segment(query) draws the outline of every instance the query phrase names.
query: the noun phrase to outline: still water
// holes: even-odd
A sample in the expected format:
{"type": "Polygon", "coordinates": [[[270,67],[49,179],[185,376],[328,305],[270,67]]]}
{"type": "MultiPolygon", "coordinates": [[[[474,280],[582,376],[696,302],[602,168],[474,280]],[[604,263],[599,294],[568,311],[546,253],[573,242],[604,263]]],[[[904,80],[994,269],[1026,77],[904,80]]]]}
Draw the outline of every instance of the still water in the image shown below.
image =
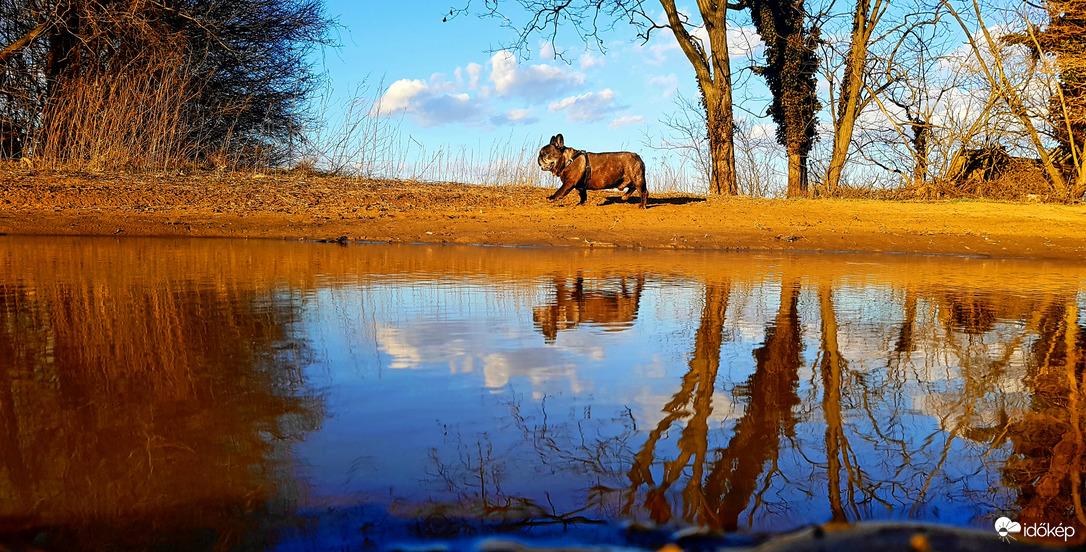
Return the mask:
{"type": "Polygon", "coordinates": [[[1,236],[0,241],[0,547],[58,550],[76,548],[300,550],[439,545],[467,549],[492,534],[536,545],[591,542],[656,547],[675,529],[698,526],[720,532],[720,543],[751,543],[766,535],[833,520],[914,520],[990,530],[996,517],[1082,527],[1086,265],[1007,260],[887,256],[606,251],[173,239],[39,238],[1,236]]]}

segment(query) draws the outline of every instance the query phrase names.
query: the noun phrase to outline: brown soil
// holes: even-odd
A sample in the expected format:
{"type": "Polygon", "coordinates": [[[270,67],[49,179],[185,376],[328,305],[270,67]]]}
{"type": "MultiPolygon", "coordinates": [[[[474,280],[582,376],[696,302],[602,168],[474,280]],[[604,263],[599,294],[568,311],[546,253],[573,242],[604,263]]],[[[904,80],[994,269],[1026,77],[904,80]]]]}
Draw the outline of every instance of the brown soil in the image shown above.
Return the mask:
{"type": "Polygon", "coordinates": [[[355,240],[538,246],[933,253],[1005,257],[1081,259],[1086,251],[1086,206],[976,201],[781,200],[660,194],[650,197],[648,210],[637,209],[636,198],[623,203],[617,194],[590,191],[588,204],[576,207],[576,192],[558,203],[546,200],[552,188],[438,184],[325,177],[300,173],[160,175],[38,173],[12,166],[0,170],[0,234],[34,234],[158,236],[205,236],[355,240]]]}

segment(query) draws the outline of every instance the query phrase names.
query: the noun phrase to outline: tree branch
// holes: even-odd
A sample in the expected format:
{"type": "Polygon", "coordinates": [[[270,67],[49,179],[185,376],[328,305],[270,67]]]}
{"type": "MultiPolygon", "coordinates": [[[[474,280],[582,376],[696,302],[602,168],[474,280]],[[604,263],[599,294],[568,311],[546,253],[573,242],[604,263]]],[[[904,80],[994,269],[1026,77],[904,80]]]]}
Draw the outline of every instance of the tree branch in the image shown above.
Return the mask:
{"type": "Polygon", "coordinates": [[[50,20],[46,20],[5,48],[0,53],[0,63],[1,63],[28,45],[47,29],[51,24],[50,20]]]}

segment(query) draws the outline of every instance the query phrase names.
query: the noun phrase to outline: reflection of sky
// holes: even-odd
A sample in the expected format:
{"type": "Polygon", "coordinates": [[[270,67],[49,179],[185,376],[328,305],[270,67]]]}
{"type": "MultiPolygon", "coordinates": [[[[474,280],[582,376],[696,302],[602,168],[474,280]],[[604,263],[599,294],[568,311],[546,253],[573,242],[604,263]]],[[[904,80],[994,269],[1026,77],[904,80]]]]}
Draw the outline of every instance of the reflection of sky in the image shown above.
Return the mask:
{"type": "MultiPolygon", "coordinates": [[[[688,369],[702,312],[703,284],[695,280],[646,280],[633,326],[617,331],[586,323],[561,331],[551,344],[533,324],[533,309],[554,298],[551,280],[492,283],[439,278],[320,290],[307,300],[305,328],[319,356],[309,380],[324,392],[330,419],[299,448],[302,476],[310,483],[316,503],[423,502],[479,493],[469,476],[481,463],[495,467],[488,491],[553,501],[559,510],[583,507],[590,486],[627,486],[626,472],[650,430],[662,429],[652,470],[659,482],[663,463],[675,458],[693,406],[669,426],[660,424],[688,369]]],[[[902,290],[853,282],[833,289],[839,348],[845,361],[841,402],[843,426],[852,458],[860,470],[854,491],[865,518],[919,518],[980,526],[992,508],[1008,506],[1007,491],[996,492],[1007,447],[996,449],[945,433],[956,428],[992,425],[1002,409],[1016,413],[1027,398],[1022,382],[1030,338],[1019,321],[999,321],[983,336],[944,331],[931,301],[919,300],[914,334],[917,350],[898,359],[891,354],[903,320],[902,290]],[[1006,359],[997,378],[985,376],[995,358],[1006,359]]],[[[769,530],[828,520],[825,417],[822,411],[820,289],[802,283],[798,303],[802,350],[798,374],[795,436],[782,439],[774,476],[760,475],[763,505],[753,525],[769,530]]],[[[723,330],[724,341],[708,419],[707,451],[726,449],[750,399],[733,395],[755,372],[754,354],[776,317],[782,292],[779,278],[732,284],[723,330]]],[[[681,482],[668,491],[678,505],[681,482]]]]}
{"type": "MultiPolygon", "coordinates": [[[[538,289],[523,295],[505,294],[488,286],[375,286],[365,289],[322,290],[309,302],[307,326],[323,358],[313,370],[316,381],[322,381],[331,415],[320,434],[311,437],[307,448],[318,455],[305,460],[320,470],[311,481],[318,493],[340,493],[348,489],[373,493],[380,492],[375,480],[409,482],[409,474],[432,470],[428,456],[435,440],[444,443],[450,432],[499,432],[504,429],[499,421],[508,418],[510,397],[568,407],[572,404],[617,411],[629,405],[642,424],[657,421],[688,358],[690,320],[656,316],[658,296],[643,297],[637,327],[665,338],[649,338],[631,330],[616,331],[588,324],[559,332],[557,340],[548,344],[532,321],[532,307],[547,303],[547,283],[540,283],[538,289]],[[369,452],[367,443],[380,443],[381,453],[369,452]],[[376,478],[369,480],[356,477],[366,469],[376,478]]],[[[690,303],[692,288],[666,294],[669,305],[677,298],[690,303]]],[[[733,410],[722,393],[713,401],[722,413],[733,410]]]]}

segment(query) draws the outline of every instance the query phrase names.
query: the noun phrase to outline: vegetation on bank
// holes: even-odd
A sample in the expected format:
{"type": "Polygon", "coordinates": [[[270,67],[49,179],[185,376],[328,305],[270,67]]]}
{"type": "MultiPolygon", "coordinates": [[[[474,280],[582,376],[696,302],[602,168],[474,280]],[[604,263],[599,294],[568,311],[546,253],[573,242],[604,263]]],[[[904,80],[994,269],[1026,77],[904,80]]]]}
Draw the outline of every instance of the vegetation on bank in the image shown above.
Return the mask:
{"type": "MultiPolygon", "coordinates": [[[[891,6],[883,0],[859,0],[850,4],[763,0],[707,5],[694,14],[677,13],[674,2],[662,0],[667,22],[647,18],[656,4],[647,0],[547,2],[522,3],[520,15],[551,14],[516,35],[521,45],[539,31],[575,28],[598,40],[604,26],[630,21],[643,39],[653,32],[673,32],[697,73],[701,98],[678,100],[676,115],[663,123],[675,134],[662,140],[677,156],[663,155],[649,165],[649,190],[752,196],[856,197],[885,199],[978,198],[1077,203],[1086,191],[1086,87],[1083,83],[1086,0],[1048,0],[1037,6],[981,5],[970,0],[918,0],[908,6],[891,6]],[[731,71],[766,78],[773,97],[769,114],[778,125],[775,138],[733,116],[731,71]],[[759,59],[729,59],[727,30],[750,21],[767,47],[759,59]],[[577,17],[593,6],[603,7],[612,20],[577,17]],[[765,161],[786,155],[787,169],[765,161]]],[[[402,134],[366,83],[341,107],[319,96],[321,80],[309,61],[316,49],[334,45],[320,0],[165,1],[73,0],[0,0],[0,158],[26,161],[18,167],[63,171],[264,170],[288,166],[319,173],[432,182],[472,182],[496,185],[547,185],[534,163],[539,144],[508,139],[483,152],[424,147],[402,134]]]]}
{"type": "Polygon", "coordinates": [[[333,22],[325,16],[321,0],[198,0],[182,2],[150,0],[0,0],[0,157],[29,158],[35,165],[64,169],[93,170],[158,169],[195,164],[215,166],[272,166],[290,159],[302,130],[312,123],[308,100],[321,81],[309,53],[332,42],[328,35],[333,22]]]}
{"type": "MultiPolygon", "coordinates": [[[[787,150],[787,197],[834,196],[839,186],[863,180],[866,174],[897,175],[896,184],[924,188],[931,179],[968,180],[989,179],[1015,168],[1030,168],[1051,199],[1077,202],[1086,192],[1086,0],[1046,0],[1036,3],[966,0],[941,0],[825,2],[816,0],[745,0],[734,2],[699,2],[695,11],[667,0],[521,0],[499,4],[485,1],[478,11],[516,32],[514,47],[524,52],[536,37],[552,41],[568,36],[580,37],[588,47],[604,49],[603,35],[617,27],[630,28],[646,43],[658,33],[673,34],[696,75],[700,98],[693,117],[679,118],[675,128],[692,150],[712,193],[739,194],[747,156],[748,170],[759,173],[759,163],[739,149],[750,136],[742,136],[734,112],[753,108],[733,101],[746,75],[761,76],[769,90],[768,106],[753,103],[775,122],[777,144],[787,150]],[[737,59],[729,43],[748,21],[756,31],[762,46],[747,49],[750,59],[737,59]],[[816,148],[819,135],[833,137],[831,146],[816,148]],[[855,170],[866,165],[873,173],[855,170]]],[[[472,10],[468,7],[450,12],[451,17],[472,10]]]]}

